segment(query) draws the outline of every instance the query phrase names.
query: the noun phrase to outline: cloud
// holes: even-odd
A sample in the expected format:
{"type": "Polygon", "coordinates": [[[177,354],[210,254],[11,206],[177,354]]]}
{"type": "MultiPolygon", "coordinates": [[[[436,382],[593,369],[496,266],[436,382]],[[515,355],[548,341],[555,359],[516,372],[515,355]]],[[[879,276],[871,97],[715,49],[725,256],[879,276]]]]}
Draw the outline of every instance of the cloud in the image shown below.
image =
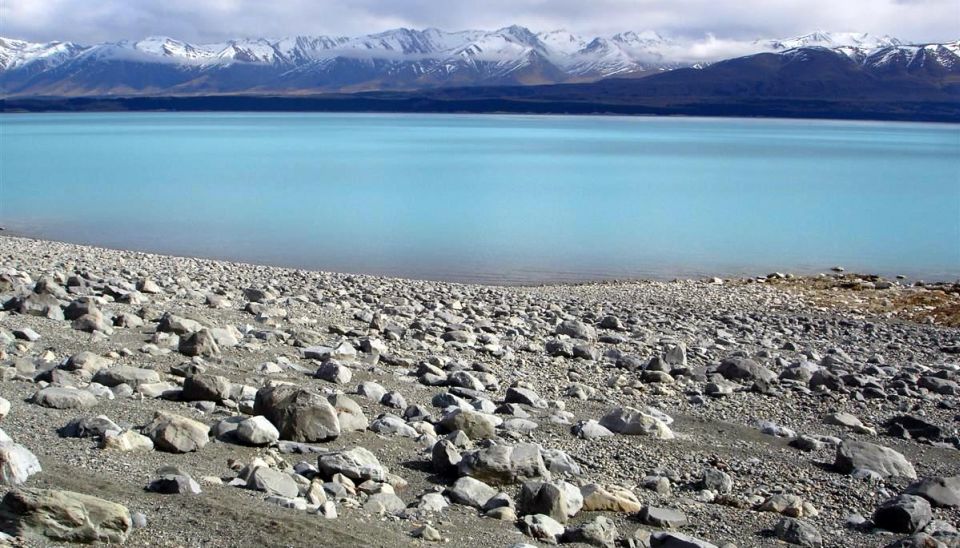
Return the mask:
{"type": "Polygon", "coordinates": [[[436,27],[451,31],[469,28],[491,29],[517,23],[538,31],[562,28],[587,34],[605,34],[626,30],[656,30],[666,35],[697,40],[698,47],[713,51],[736,51],[740,44],[762,37],[788,37],[818,29],[889,34],[910,41],[942,41],[959,39],[960,2],[953,0],[577,0],[126,0],[3,0],[0,4],[0,35],[39,41],[59,39],[88,43],[163,34],[190,41],[208,42],[240,37],[331,34],[342,35],[362,34],[404,26],[414,28],[436,27]]]}

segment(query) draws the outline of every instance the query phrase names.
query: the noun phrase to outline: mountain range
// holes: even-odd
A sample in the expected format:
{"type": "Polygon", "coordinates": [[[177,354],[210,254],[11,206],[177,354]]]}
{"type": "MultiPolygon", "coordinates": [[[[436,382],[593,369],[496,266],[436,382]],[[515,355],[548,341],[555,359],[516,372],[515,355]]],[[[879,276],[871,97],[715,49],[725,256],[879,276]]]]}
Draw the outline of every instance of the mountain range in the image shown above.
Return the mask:
{"type": "MultiPolygon", "coordinates": [[[[651,32],[624,32],[609,36],[583,36],[562,30],[536,33],[516,25],[492,31],[395,30],[356,37],[332,36],[300,36],[276,40],[257,38],[202,44],[193,44],[167,37],[84,45],[68,42],[35,43],[0,37],[0,97],[156,96],[233,94],[292,95],[378,91],[403,92],[444,88],[489,87],[592,83],[607,80],[662,78],[683,68],[683,75],[718,65],[725,53],[734,52],[743,60],[769,54],[788,61],[799,56],[829,56],[846,69],[882,78],[910,75],[934,87],[955,86],[960,72],[960,41],[942,44],[908,44],[894,37],[855,33],[816,32],[791,39],[764,39],[725,47],[713,40],[697,45],[651,32]]],[[[647,89],[670,87],[674,75],[647,89]]],[[[755,63],[738,64],[739,69],[759,70],[755,63]]],[[[827,82],[837,73],[824,73],[820,80],[827,82]]]]}

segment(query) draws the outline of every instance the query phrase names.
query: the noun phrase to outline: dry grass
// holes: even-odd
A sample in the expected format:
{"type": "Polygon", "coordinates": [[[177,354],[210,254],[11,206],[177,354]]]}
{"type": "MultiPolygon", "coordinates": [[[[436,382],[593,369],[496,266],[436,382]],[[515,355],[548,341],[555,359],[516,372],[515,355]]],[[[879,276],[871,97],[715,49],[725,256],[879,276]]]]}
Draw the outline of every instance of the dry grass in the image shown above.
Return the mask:
{"type": "Polygon", "coordinates": [[[821,308],[839,310],[865,315],[874,315],[921,323],[929,323],[952,327],[960,327],[960,283],[941,283],[915,287],[896,284],[886,289],[875,289],[874,285],[883,286],[884,279],[874,276],[847,274],[843,275],[782,279],[771,279],[769,283],[800,294],[810,303],[821,308]]]}

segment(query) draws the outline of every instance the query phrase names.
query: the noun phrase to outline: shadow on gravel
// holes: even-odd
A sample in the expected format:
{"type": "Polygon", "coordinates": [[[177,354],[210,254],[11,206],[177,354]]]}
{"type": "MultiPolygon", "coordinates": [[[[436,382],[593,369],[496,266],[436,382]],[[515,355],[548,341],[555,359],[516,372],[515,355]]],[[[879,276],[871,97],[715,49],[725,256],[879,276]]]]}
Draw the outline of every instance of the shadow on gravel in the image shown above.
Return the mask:
{"type": "Polygon", "coordinates": [[[409,470],[417,471],[427,475],[425,479],[428,482],[437,485],[443,485],[445,486],[450,484],[449,478],[445,476],[433,473],[433,469],[431,463],[423,460],[413,460],[411,461],[405,461],[398,463],[400,466],[409,470]]]}

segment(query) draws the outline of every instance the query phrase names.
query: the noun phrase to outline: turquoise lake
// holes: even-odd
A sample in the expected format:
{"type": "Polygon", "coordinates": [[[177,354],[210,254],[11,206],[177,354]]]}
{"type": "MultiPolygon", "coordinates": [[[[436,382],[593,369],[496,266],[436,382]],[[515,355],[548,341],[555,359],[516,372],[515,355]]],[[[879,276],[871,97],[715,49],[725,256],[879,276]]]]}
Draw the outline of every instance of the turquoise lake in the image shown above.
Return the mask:
{"type": "Polygon", "coordinates": [[[95,113],[0,115],[0,223],[14,233],[120,248],[326,270],[445,280],[516,283],[624,278],[661,278],[765,274],[772,271],[814,273],[839,265],[851,270],[932,280],[960,278],[960,125],[735,119],[458,115],[207,113],[95,113]]]}

